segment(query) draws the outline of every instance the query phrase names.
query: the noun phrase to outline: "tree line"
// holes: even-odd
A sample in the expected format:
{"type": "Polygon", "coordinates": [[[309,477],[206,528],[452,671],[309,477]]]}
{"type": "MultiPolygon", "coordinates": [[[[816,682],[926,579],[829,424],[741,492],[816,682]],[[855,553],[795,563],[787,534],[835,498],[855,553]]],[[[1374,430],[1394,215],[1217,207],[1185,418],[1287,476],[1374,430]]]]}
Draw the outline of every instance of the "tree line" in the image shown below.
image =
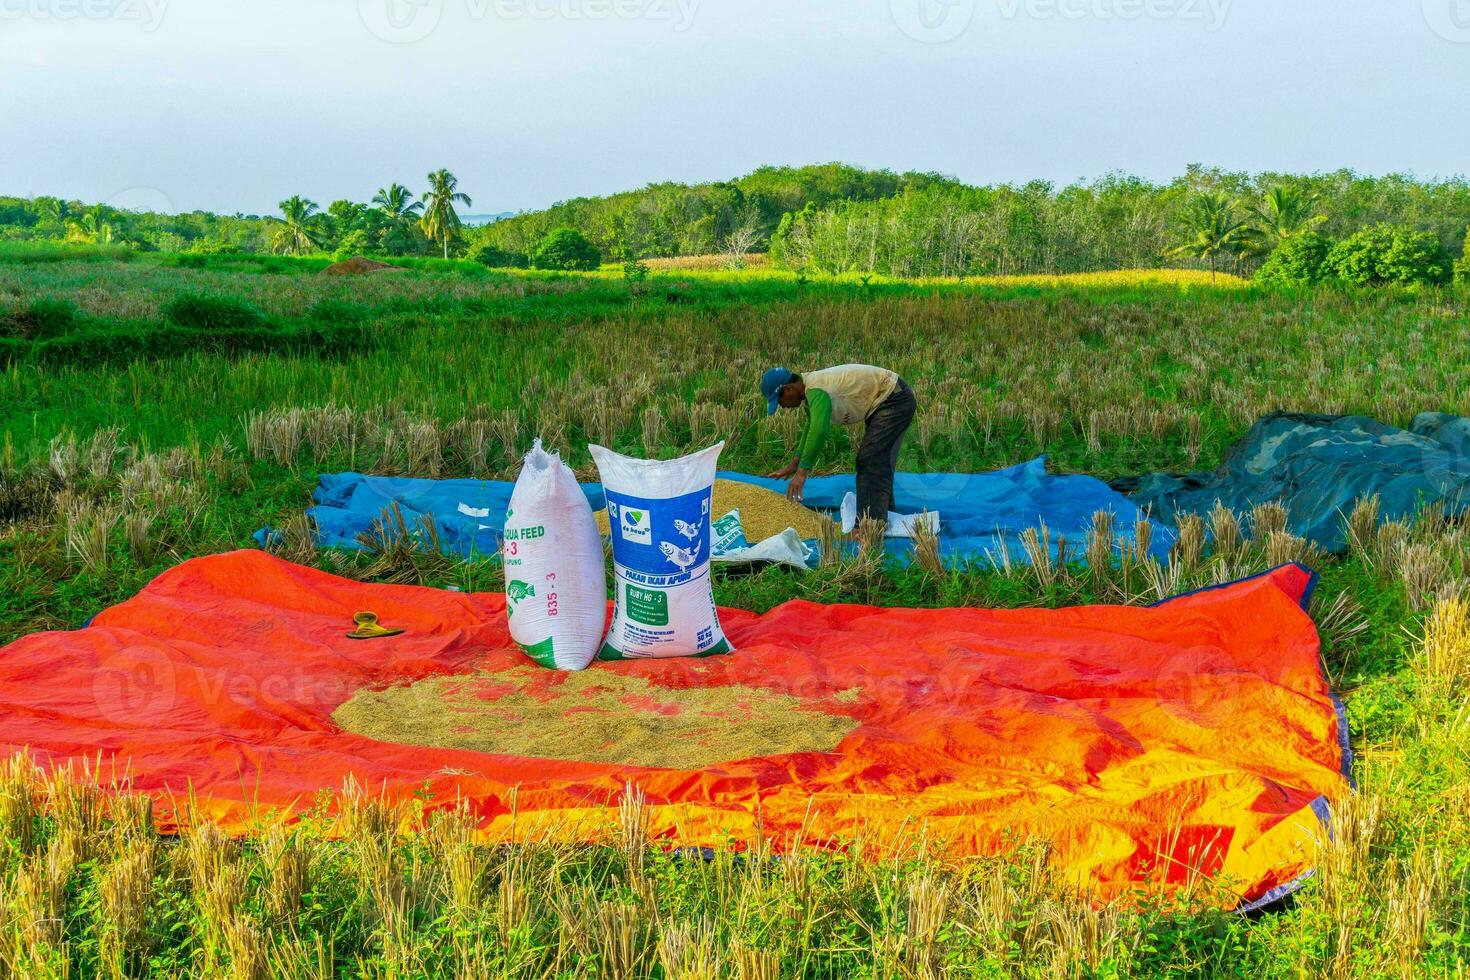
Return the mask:
{"type": "Polygon", "coordinates": [[[1404,176],[1366,177],[1347,172],[1307,176],[1271,173],[1250,175],[1193,167],[1182,177],[1163,185],[1120,174],[1058,190],[1046,182],[980,187],[944,186],[905,191],[882,200],[809,207],[786,216],[769,243],[772,257],[789,268],[828,273],[863,272],[908,277],[1066,273],[1179,264],[1243,274],[1262,272],[1280,244],[1298,236],[1323,255],[1358,235],[1393,239],[1401,249],[1424,251],[1422,279],[1443,281],[1463,247],[1470,221],[1470,184],[1462,178],[1426,182],[1404,176]]]}
{"type": "Polygon", "coordinates": [[[285,199],[276,216],[136,213],[53,198],[0,198],[0,237],[125,244],[142,250],[303,254],[462,256],[496,267],[595,268],[605,259],[628,261],[663,256],[722,254],[736,267],[749,252],[767,252],[778,265],[808,273],[873,273],[902,277],[1044,274],[1183,265],[1300,283],[1339,279],[1362,282],[1444,281],[1456,263],[1470,277],[1464,245],[1470,222],[1470,185],[1463,177],[1426,181],[1403,175],[1240,173],[1196,166],[1165,184],[1119,173],[1059,188],[1048,182],[975,186],[936,174],[870,170],[834,163],[807,167],[764,167],[736,180],[699,184],[662,183],[607,197],[578,198],[475,228],[463,225],[456,208],[472,204],[448,169],[433,172],[422,194],[390,182],[367,203],[335,200],[325,210],[299,194],[285,199]]]}

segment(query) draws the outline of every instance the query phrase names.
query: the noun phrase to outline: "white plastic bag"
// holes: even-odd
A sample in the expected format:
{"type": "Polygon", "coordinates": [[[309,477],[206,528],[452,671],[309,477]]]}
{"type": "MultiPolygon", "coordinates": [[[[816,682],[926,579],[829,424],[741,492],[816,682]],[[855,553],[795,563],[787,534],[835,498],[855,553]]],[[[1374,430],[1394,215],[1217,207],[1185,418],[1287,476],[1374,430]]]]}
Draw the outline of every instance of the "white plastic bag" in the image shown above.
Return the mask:
{"type": "MultiPolygon", "coordinates": [[[[940,531],[940,516],[938,512],[926,511],[919,514],[902,515],[894,512],[889,512],[884,535],[887,538],[912,539],[919,527],[926,525],[937,535],[940,531]]],[[[844,496],[839,508],[841,529],[844,534],[852,532],[857,523],[857,503],[855,494],[850,492],[844,496]]]]}
{"type": "Polygon", "coordinates": [[[606,620],[606,572],[601,538],[592,510],[572,471],[554,454],[546,453],[537,439],[516,482],[506,517],[502,550],[510,634],[527,655],[544,667],[575,671],[585,669],[596,656],[606,620]]]}
{"type": "Polygon", "coordinates": [[[715,553],[713,560],[717,563],[732,565],[770,564],[781,564],[804,570],[810,567],[812,552],[794,529],[789,529],[751,545],[715,553]]]}
{"type": "Polygon", "coordinates": [[[613,550],[615,607],[612,624],[598,657],[605,660],[698,656],[729,652],[731,648],[718,622],[710,581],[712,496],[720,445],[671,462],[633,459],[596,445],[590,447],[606,494],[613,550]]]}

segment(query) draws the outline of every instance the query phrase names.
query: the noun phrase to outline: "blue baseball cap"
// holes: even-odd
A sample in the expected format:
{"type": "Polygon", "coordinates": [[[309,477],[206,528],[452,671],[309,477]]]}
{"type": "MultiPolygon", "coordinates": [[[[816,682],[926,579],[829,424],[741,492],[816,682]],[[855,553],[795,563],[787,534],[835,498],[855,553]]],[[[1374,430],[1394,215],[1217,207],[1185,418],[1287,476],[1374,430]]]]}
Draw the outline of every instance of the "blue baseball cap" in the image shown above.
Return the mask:
{"type": "Polygon", "coordinates": [[[779,407],[778,400],[782,387],[794,379],[795,374],[788,369],[777,367],[766,371],[761,378],[760,386],[762,393],[768,401],[768,416],[774,414],[779,407]]]}

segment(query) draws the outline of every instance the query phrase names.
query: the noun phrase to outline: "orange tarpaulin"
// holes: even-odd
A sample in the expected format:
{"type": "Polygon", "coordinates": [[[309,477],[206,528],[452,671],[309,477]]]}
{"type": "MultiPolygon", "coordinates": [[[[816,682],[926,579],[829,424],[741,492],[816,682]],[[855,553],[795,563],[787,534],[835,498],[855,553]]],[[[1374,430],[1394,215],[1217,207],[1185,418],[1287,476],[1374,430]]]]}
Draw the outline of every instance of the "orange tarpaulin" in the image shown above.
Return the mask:
{"type": "MultiPolygon", "coordinates": [[[[630,782],[654,803],[652,828],[674,844],[711,846],[749,838],[758,825],[776,841],[808,824],[819,841],[854,836],[888,844],[923,833],[957,855],[996,853],[1032,836],[1050,842],[1053,862],[1069,879],[1109,896],[1143,881],[1177,885],[1201,876],[1220,883],[1226,905],[1272,895],[1310,871],[1326,802],[1346,792],[1346,747],[1334,697],[1320,667],[1316,629],[1301,608],[1313,576],[1297,565],[1150,608],[1088,607],[1057,610],[911,610],[790,602],[764,615],[722,609],[720,618],[738,652],[713,659],[597,664],[591,669],[633,675],[660,689],[735,685],[792,695],[808,710],[849,715],[857,726],[830,752],[735,759],[690,771],[488,754],[381,742],[342,731],[331,716],[353,693],[451,673],[524,671],[525,659],[508,640],[502,596],[356,583],[250,550],[184,562],[80,631],[29,636],[0,651],[0,741],[52,765],[78,758],[116,759],[142,791],[195,791],[227,825],[241,830],[255,805],[309,807],[318,791],[339,788],[349,774],[372,789],[470,801],[490,829],[505,829],[513,788],[519,820],[541,813],[571,819],[615,802],[630,782]],[[363,609],[404,634],[365,642],[344,637],[363,609]]],[[[541,688],[559,682],[561,674],[530,675],[541,688]]]]}

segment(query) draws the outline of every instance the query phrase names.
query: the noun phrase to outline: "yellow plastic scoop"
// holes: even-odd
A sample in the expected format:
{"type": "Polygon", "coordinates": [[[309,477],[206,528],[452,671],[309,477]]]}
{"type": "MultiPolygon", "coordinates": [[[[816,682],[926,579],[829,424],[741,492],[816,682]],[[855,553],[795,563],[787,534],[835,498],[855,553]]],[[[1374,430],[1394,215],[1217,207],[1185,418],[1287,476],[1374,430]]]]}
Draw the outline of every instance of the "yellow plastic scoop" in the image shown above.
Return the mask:
{"type": "Polygon", "coordinates": [[[401,634],[405,631],[400,628],[388,628],[379,624],[377,614],[369,611],[355,613],[353,619],[358,628],[346,634],[346,638],[360,640],[388,637],[401,634]]]}

